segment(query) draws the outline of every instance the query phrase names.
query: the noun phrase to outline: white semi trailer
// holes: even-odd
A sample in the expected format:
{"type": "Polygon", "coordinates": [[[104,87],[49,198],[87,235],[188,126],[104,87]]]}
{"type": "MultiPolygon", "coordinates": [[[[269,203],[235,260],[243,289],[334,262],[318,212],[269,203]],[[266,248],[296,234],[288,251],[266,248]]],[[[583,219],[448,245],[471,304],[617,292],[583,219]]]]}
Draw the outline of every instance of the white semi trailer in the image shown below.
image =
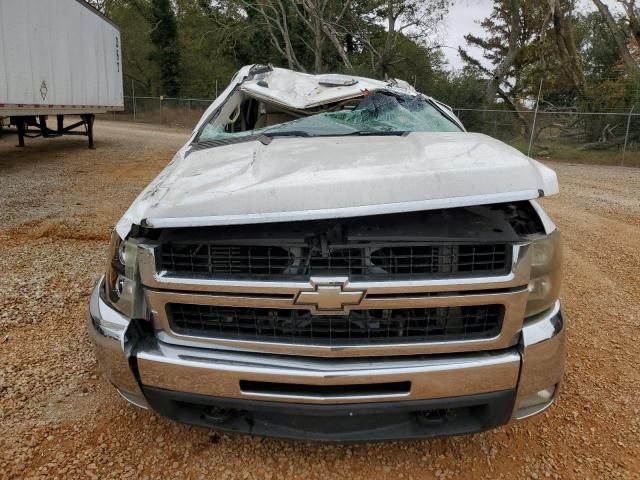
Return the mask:
{"type": "Polygon", "coordinates": [[[47,138],[65,135],[87,135],[89,140],[89,147],[93,149],[93,123],[95,114],[123,110],[123,92],[120,35],[118,27],[108,18],[82,0],[0,0],[0,119],[17,128],[20,146],[24,146],[24,137],[42,136],[47,138]],[[64,122],[64,115],[79,115],[80,120],[71,124],[64,122]],[[47,119],[56,117],[56,125],[51,129],[47,124],[47,119]]]}

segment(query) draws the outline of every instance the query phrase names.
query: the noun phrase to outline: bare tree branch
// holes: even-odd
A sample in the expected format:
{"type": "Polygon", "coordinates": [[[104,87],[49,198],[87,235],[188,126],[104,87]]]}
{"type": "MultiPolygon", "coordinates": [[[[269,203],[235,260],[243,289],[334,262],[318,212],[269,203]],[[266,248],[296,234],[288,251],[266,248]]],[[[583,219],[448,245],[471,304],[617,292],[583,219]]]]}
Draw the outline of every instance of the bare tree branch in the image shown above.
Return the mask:
{"type": "MultiPolygon", "coordinates": [[[[570,18],[566,16],[560,0],[550,0],[550,11],[553,22],[556,42],[560,59],[561,66],[571,81],[573,85],[582,96],[586,95],[586,82],[573,34],[573,29],[570,18]]],[[[544,30],[547,25],[543,25],[544,30]]]]}
{"type": "Polygon", "coordinates": [[[485,103],[490,104],[494,103],[496,94],[498,90],[522,49],[522,45],[520,41],[521,31],[521,9],[519,0],[511,0],[511,5],[508,50],[502,61],[498,65],[487,83],[485,94],[485,103]]]}
{"type": "Polygon", "coordinates": [[[594,5],[595,4],[608,27],[613,37],[618,48],[619,53],[628,72],[634,75],[640,76],[640,67],[631,54],[627,45],[627,40],[623,32],[620,28],[606,5],[600,0],[593,0],[594,5]]]}

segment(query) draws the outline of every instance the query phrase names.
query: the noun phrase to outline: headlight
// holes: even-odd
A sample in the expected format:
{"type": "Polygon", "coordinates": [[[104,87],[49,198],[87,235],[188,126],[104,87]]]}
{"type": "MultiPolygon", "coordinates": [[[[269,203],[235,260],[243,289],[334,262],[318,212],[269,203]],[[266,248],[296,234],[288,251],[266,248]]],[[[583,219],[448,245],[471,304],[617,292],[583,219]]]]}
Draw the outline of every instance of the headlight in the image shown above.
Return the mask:
{"type": "Polygon", "coordinates": [[[137,280],[137,254],[138,242],[134,239],[122,240],[114,230],[112,236],[109,254],[109,260],[106,271],[105,280],[105,292],[107,299],[112,306],[125,316],[132,318],[140,315],[142,296],[137,280]]]}
{"type": "Polygon", "coordinates": [[[532,242],[530,247],[532,250],[532,264],[530,281],[528,287],[529,295],[525,313],[525,318],[544,311],[551,307],[555,302],[559,296],[561,280],[561,272],[562,252],[560,232],[557,228],[552,233],[532,242]]]}

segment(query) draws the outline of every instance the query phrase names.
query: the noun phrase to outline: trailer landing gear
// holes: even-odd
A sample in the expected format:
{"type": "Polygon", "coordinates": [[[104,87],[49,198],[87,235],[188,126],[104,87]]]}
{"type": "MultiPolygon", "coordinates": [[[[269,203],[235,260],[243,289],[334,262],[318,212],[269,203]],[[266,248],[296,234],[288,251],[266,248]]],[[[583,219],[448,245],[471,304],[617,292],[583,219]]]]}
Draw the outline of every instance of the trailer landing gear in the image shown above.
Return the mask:
{"type": "Polygon", "coordinates": [[[57,125],[55,130],[47,127],[47,116],[43,115],[35,116],[15,116],[10,118],[10,123],[16,126],[18,134],[18,147],[24,147],[25,143],[24,139],[40,137],[47,138],[57,137],[65,135],[77,135],[88,136],[89,149],[95,149],[94,144],[93,129],[95,114],[80,114],[81,121],[72,124],[65,127],[63,123],[64,115],[56,115],[57,125]],[[84,131],[76,130],[81,127],[84,127],[84,131]],[[29,131],[29,127],[34,128],[29,131]]]}

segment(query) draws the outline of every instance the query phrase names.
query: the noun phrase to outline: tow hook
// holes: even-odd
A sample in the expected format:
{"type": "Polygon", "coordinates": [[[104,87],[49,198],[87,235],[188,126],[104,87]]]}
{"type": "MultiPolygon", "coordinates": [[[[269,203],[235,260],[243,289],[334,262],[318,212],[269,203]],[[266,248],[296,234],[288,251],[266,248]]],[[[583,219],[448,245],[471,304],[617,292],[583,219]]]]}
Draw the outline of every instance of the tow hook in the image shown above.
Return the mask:
{"type": "Polygon", "coordinates": [[[441,423],[446,420],[449,415],[448,409],[433,409],[435,410],[430,410],[419,412],[417,416],[419,422],[425,425],[433,425],[441,423]]]}
{"type": "Polygon", "coordinates": [[[210,423],[215,424],[223,424],[230,420],[236,413],[236,411],[232,409],[227,409],[214,406],[209,409],[204,413],[202,415],[202,419],[210,423]]]}

